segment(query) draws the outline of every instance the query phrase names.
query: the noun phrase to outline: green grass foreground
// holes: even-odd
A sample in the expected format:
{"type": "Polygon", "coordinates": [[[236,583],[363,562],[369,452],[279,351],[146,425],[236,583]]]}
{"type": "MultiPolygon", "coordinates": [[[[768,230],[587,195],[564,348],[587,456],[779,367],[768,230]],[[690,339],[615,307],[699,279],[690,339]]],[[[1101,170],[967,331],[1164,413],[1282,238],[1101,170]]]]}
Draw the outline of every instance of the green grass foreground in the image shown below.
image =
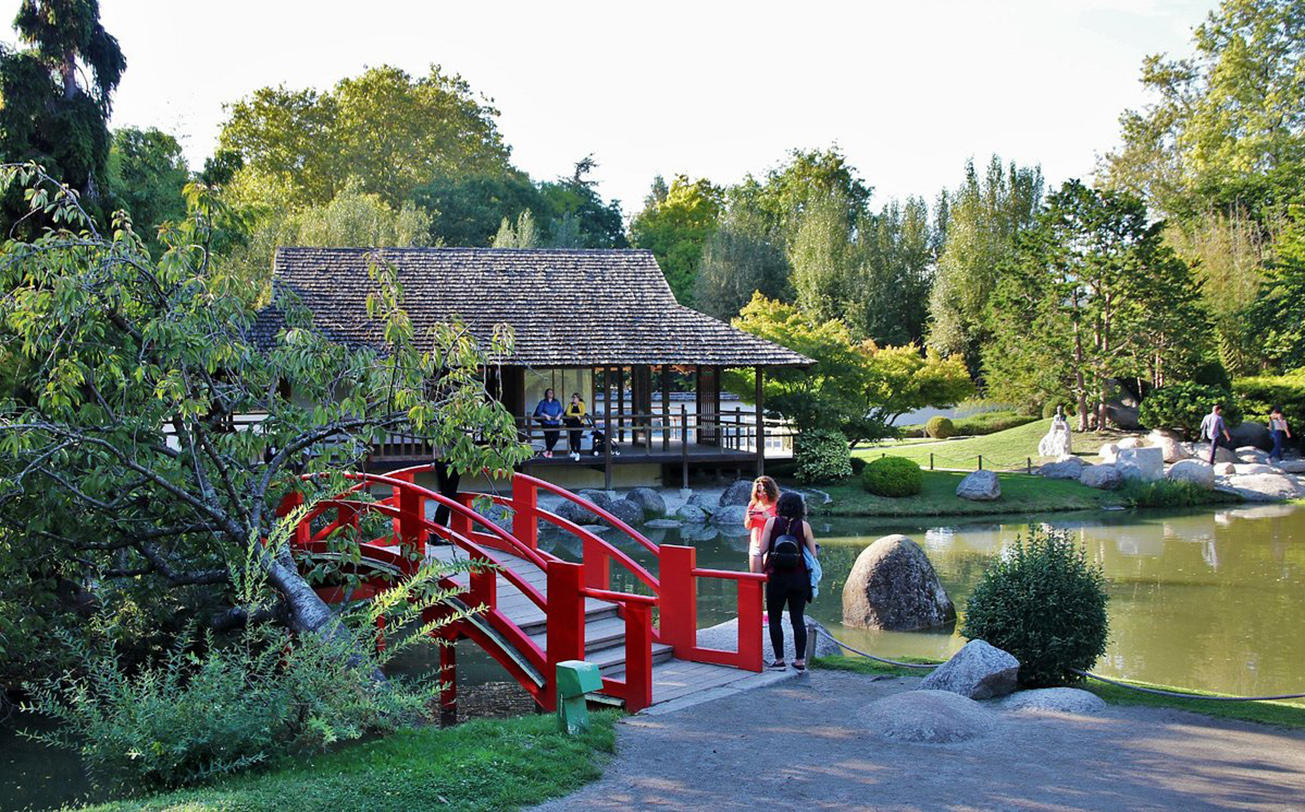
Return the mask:
{"type": "Polygon", "coordinates": [[[812,513],[829,516],[914,516],[979,515],[1087,510],[1126,505],[1128,499],[1121,493],[1093,489],[1071,480],[1055,480],[1024,474],[1000,474],[1002,497],[993,502],[975,502],[956,497],[956,488],[967,473],[961,472],[925,470],[922,492],[914,496],[893,498],[876,496],[865,491],[858,476],[837,483],[820,487],[833,501],[823,505],[811,504],[812,513]]]}
{"type": "MultiPolygon", "coordinates": [[[[1275,725],[1288,728],[1305,728],[1305,700],[1282,701],[1231,702],[1156,696],[1088,679],[1080,687],[1097,695],[1110,704],[1168,708],[1194,712],[1213,717],[1275,725]]],[[[927,672],[879,663],[865,658],[850,656],[832,656],[812,659],[812,667],[819,669],[837,670],[862,674],[888,676],[922,676],[927,672]]],[[[1155,689],[1193,693],[1214,697],[1227,695],[1178,687],[1130,681],[1133,685],[1155,689]]],[[[920,658],[904,657],[898,661],[923,663],[938,662],[920,658]]]]}
{"type": "Polygon", "coordinates": [[[556,717],[548,715],[474,721],[448,729],[428,728],[403,731],[383,739],[351,747],[330,754],[288,763],[278,769],[235,777],[204,787],[86,807],[97,812],[126,812],[130,810],[169,810],[181,812],[342,809],[393,810],[449,809],[462,811],[515,809],[567,794],[600,777],[603,764],[614,750],[614,725],[621,715],[617,710],[593,713],[591,731],[573,738],[558,733],[556,717]]]}

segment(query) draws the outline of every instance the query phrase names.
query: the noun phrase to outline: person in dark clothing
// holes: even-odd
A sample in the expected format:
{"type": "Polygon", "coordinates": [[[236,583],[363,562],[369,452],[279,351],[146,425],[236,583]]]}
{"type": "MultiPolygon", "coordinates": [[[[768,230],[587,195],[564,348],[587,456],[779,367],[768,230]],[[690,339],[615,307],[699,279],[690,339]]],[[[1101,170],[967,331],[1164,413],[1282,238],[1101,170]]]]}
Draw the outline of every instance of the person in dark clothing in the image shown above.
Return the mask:
{"type": "Polygon", "coordinates": [[[786,492],[780,496],[776,506],[776,517],[768,520],[761,537],[766,538],[764,571],[768,576],[766,595],[769,629],[774,657],[769,669],[785,670],[782,613],[787,606],[794,636],[795,658],[792,664],[797,671],[806,671],[805,655],[807,638],[804,610],[811,593],[810,576],[803,551],[815,558],[818,554],[810,524],[805,521],[806,509],[801,494],[786,492]]]}
{"type": "Polygon", "coordinates": [[[1223,417],[1221,404],[1214,404],[1211,413],[1207,414],[1202,421],[1200,428],[1202,439],[1210,441],[1209,461],[1210,465],[1215,465],[1217,450],[1221,444],[1232,450],[1233,445],[1223,417]]]}
{"type": "Polygon", "coordinates": [[[545,392],[544,398],[538,402],[533,415],[545,429],[543,430],[545,449],[543,456],[550,459],[553,455],[553,449],[560,436],[561,419],[563,412],[563,405],[556,399],[553,388],[549,388],[545,392]]]}

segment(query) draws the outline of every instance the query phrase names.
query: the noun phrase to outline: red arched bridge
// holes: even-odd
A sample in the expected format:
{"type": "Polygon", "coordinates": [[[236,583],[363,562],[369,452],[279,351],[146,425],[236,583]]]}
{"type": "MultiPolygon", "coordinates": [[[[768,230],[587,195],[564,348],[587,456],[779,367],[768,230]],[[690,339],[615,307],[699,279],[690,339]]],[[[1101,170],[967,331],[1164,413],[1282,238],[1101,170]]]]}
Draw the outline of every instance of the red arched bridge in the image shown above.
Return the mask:
{"type": "MultiPolygon", "coordinates": [[[[556,709],[556,665],[565,660],[585,660],[600,666],[604,696],[633,712],[709,688],[725,685],[762,670],[762,575],[698,568],[693,547],[655,544],[611,514],[559,486],[517,472],[511,479],[511,496],[461,492],[454,500],[415,483],[431,466],[416,466],[382,475],[358,473],[346,476],[356,483],[347,493],[315,503],[296,529],[291,543],[303,561],[338,550],[338,542],[327,539],[343,527],[359,531],[363,516],[371,512],[390,519],[392,532],[359,543],[359,563],[353,566],[361,582],[353,587],[323,587],[317,591],[329,602],[369,598],[393,586],[395,577],[412,576],[426,559],[465,560],[467,567],[443,576],[440,585],[456,591],[456,597],[424,611],[424,623],[447,616],[451,609],[484,608],[440,629],[439,636],[451,641],[470,639],[500,663],[546,711],[556,709]],[[725,579],[737,582],[738,645],[734,652],[698,646],[697,597],[699,579],[725,579]],[[580,525],[538,506],[541,490],[575,503],[652,555],[650,568],[642,565],[615,544],[580,525]],[[540,521],[579,538],[580,561],[564,560],[538,546],[540,521]],[[472,507],[483,498],[510,510],[511,530],[504,529],[472,507]],[[629,573],[619,580],[640,585],[638,593],[612,590],[613,566],[629,573]],[[428,516],[428,505],[449,508],[449,522],[442,526],[428,516]]],[[[456,647],[441,646],[441,666],[447,686],[440,700],[447,710],[456,702],[456,647]]],[[[303,498],[294,492],[282,502],[281,516],[293,510],[303,498]]]]}

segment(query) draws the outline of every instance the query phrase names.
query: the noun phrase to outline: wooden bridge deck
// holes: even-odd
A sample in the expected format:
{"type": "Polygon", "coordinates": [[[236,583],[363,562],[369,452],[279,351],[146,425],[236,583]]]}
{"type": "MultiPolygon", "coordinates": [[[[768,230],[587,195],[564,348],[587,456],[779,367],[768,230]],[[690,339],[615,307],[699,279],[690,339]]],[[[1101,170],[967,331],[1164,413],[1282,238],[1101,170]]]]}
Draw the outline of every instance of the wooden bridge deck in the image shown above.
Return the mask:
{"type": "MultiPolygon", "coordinates": [[[[687,697],[695,693],[725,686],[757,675],[752,672],[731,667],[691,662],[675,659],[669,646],[653,643],[652,692],[653,706],[687,697]]],[[[623,677],[625,657],[624,621],[618,618],[615,603],[590,598],[586,600],[585,660],[599,665],[604,677],[623,677]]],[[[546,624],[544,612],[520,590],[501,574],[497,578],[497,608],[531,636],[542,650],[546,650],[546,624]]],[[[531,563],[510,554],[496,551],[495,555],[535,589],[546,596],[546,574],[531,563]]],[[[432,544],[427,546],[427,557],[443,561],[466,560],[465,552],[453,546],[432,544]]],[[[468,584],[469,576],[460,572],[452,578],[462,585],[468,584]]]]}

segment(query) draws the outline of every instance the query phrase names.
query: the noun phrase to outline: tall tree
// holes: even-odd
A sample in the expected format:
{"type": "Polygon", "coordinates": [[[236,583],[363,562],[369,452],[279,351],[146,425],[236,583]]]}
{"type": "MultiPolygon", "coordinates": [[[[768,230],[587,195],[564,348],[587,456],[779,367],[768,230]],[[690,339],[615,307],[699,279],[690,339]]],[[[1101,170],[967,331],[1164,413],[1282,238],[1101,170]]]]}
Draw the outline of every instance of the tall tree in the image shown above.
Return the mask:
{"type": "Polygon", "coordinates": [[[538,188],[524,173],[513,170],[501,173],[464,175],[453,173],[443,173],[414,190],[413,199],[416,204],[432,213],[431,243],[452,246],[481,247],[491,244],[503,219],[519,217],[523,211],[531,211],[537,225],[546,225],[551,219],[551,210],[538,188]]]}
{"type": "Polygon", "coordinates": [[[855,267],[857,259],[853,238],[853,221],[849,219],[849,205],[840,190],[835,189],[824,196],[807,200],[795,234],[790,242],[788,254],[797,306],[816,322],[841,321],[855,292],[855,267]]]}
{"type": "Polygon", "coordinates": [[[1043,183],[1040,167],[1021,168],[1012,162],[1008,167],[994,154],[981,178],[972,161],[967,163],[963,185],[948,195],[946,237],[930,296],[929,311],[931,322],[928,344],[944,354],[962,354],[973,375],[980,373],[980,350],[987,338],[984,318],[989,298],[998,281],[999,269],[1012,258],[1018,234],[1033,224],[1041,203],[1043,183]]]}
{"type": "Polygon", "coordinates": [[[893,345],[919,344],[923,341],[928,308],[928,299],[936,257],[934,225],[930,222],[928,206],[923,199],[910,197],[904,203],[894,200],[886,204],[876,216],[863,218],[857,230],[857,242],[859,262],[852,285],[853,294],[845,311],[845,318],[853,332],[880,344],[893,345]]]}
{"type": "Polygon", "coordinates": [[[766,224],[765,216],[745,204],[735,203],[724,216],[722,223],[706,242],[695,292],[696,306],[703,312],[723,320],[733,319],[757,292],[772,300],[791,301],[792,295],[788,277],[789,266],[781,244],[777,244],[766,224]]]}
{"type": "Polygon", "coordinates": [[[433,65],[425,76],[415,77],[391,65],[373,68],[356,77],[344,78],[328,93],[309,89],[263,88],[230,107],[220,135],[220,147],[240,155],[246,172],[263,182],[286,188],[292,204],[319,204],[330,200],[352,176],[361,179],[364,191],[381,195],[392,206],[412,198],[413,190],[442,174],[497,174],[509,171],[509,150],[497,128],[498,111],[456,74],[450,75],[433,65]]]}
{"type": "Polygon", "coordinates": [[[190,178],[190,173],[179,143],[174,136],[153,128],[144,130],[128,127],[114,131],[108,170],[108,186],[115,206],[127,209],[155,256],[162,250],[157,231],[165,222],[178,220],[187,212],[183,191],[190,178]]]}
{"type": "MultiPolygon", "coordinates": [[[[20,41],[28,47],[17,51],[0,49],[0,161],[35,161],[83,195],[93,210],[98,208],[100,195],[106,185],[111,139],[107,125],[113,94],[127,65],[116,39],[100,25],[98,0],[23,0],[14,22],[20,41]],[[90,81],[84,85],[78,78],[89,73],[90,81]]],[[[7,225],[27,212],[17,200],[8,200],[7,225]]]]}
{"type": "Polygon", "coordinates": [[[695,292],[705,244],[717,228],[725,203],[724,191],[704,178],[693,181],[683,174],[676,176],[664,192],[658,188],[658,182],[664,183],[659,175],[655,180],[648,205],[633,218],[630,227],[631,242],[635,247],[651,249],[678,301],[687,306],[695,306],[695,292]]]}
{"type": "Polygon", "coordinates": [[[628,246],[619,199],[605,203],[595,189],[596,183],[588,177],[598,166],[591,154],[576,163],[572,175],[541,184],[540,191],[547,207],[549,230],[548,244],[560,248],[623,248],[628,246]]]}

